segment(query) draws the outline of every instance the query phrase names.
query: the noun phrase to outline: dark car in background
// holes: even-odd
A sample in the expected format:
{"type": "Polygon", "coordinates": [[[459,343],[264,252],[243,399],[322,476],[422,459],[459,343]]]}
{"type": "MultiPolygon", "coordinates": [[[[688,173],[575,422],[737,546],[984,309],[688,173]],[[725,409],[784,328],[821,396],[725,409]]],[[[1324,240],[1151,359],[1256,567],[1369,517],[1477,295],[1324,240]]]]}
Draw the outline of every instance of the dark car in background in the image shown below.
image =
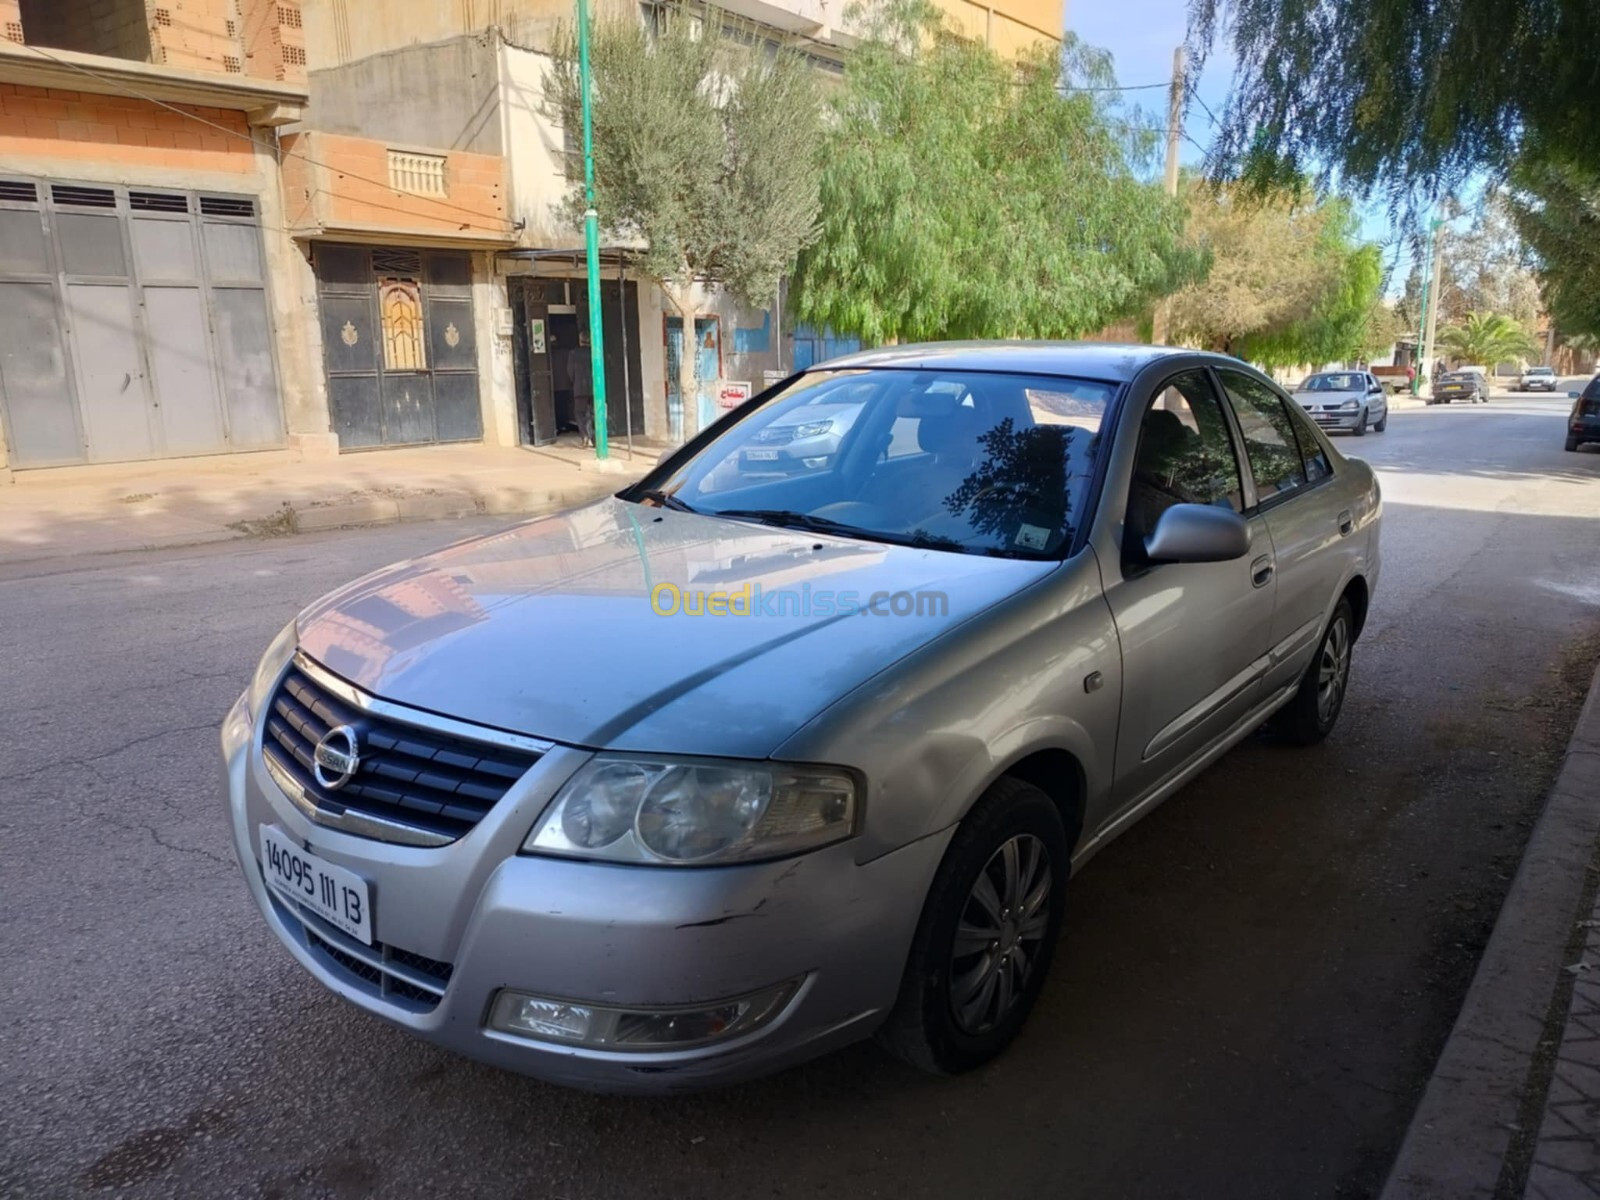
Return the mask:
{"type": "Polygon", "coordinates": [[[1488,402],[1489,397],[1489,383],[1487,377],[1481,370],[1469,368],[1440,374],[1434,384],[1432,397],[1427,404],[1448,403],[1460,400],[1472,403],[1488,402]]]}
{"type": "Polygon", "coordinates": [[[1582,393],[1568,393],[1574,402],[1569,418],[1565,447],[1568,452],[1577,451],[1584,443],[1600,443],[1600,375],[1596,375],[1582,393]]]}

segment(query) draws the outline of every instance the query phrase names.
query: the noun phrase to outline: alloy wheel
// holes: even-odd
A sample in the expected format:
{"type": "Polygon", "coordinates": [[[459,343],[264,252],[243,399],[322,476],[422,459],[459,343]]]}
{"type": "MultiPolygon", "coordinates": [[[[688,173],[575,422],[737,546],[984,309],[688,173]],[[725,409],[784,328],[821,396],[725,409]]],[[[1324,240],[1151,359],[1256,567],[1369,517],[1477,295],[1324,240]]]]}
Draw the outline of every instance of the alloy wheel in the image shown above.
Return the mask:
{"type": "Polygon", "coordinates": [[[1038,960],[1050,919],[1049,901],[1053,882],[1049,854],[1043,842],[1032,834],[1018,834],[999,846],[976,877],[960,916],[951,951],[949,997],[956,1024],[968,1035],[983,1035],[1005,1019],[1021,997],[1038,960]]]}
{"type": "Polygon", "coordinates": [[[1325,725],[1331,722],[1338,713],[1347,683],[1350,664],[1350,640],[1347,622],[1342,613],[1330,627],[1324,639],[1319,655],[1317,685],[1317,711],[1319,721],[1325,725]]]}

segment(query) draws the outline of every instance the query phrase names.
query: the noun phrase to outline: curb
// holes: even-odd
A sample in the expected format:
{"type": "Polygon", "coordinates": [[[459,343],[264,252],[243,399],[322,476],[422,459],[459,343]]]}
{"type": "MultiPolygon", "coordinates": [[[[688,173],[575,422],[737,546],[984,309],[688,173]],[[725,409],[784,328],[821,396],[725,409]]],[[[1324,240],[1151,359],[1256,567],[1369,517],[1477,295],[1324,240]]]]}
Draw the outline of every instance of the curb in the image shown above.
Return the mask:
{"type": "Polygon", "coordinates": [[[177,548],[232,541],[404,523],[454,519],[481,515],[536,516],[578,507],[615,493],[640,475],[605,471],[583,482],[555,488],[498,487],[479,491],[426,492],[397,496],[359,496],[297,508],[286,502],[276,511],[262,517],[237,520],[224,528],[129,539],[128,544],[72,551],[8,554],[0,553],[0,568],[100,555],[177,548]]]}
{"type": "Polygon", "coordinates": [[[291,533],[304,533],[358,527],[459,518],[480,515],[500,515],[537,514],[581,505],[614,493],[629,481],[616,473],[607,473],[608,477],[556,489],[497,488],[479,492],[457,491],[420,493],[396,497],[378,496],[358,496],[301,508],[286,507],[283,511],[291,533]]]}
{"type": "Polygon", "coordinates": [[[1585,894],[1586,873],[1594,859],[1600,827],[1600,674],[1597,670],[1552,789],[1539,816],[1456,1021],[1440,1055],[1380,1196],[1380,1200],[1464,1200],[1495,1197],[1514,1140],[1525,1134],[1530,1111],[1535,1130],[1543,1119],[1550,1064],[1535,1061],[1553,1037],[1559,1043],[1567,1007],[1556,1008],[1562,968],[1585,894]]]}

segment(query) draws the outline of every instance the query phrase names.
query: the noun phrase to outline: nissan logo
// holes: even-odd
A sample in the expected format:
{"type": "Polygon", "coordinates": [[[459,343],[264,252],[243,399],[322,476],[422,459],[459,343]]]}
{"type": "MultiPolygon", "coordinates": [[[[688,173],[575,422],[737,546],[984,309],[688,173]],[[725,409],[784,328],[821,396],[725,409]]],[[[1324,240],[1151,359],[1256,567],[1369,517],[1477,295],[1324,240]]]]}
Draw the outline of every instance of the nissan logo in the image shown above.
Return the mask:
{"type": "Polygon", "coordinates": [[[332,729],[320,739],[313,751],[313,772],[318,783],[327,791],[337,791],[353,779],[360,765],[359,741],[356,731],[347,724],[332,729]]]}

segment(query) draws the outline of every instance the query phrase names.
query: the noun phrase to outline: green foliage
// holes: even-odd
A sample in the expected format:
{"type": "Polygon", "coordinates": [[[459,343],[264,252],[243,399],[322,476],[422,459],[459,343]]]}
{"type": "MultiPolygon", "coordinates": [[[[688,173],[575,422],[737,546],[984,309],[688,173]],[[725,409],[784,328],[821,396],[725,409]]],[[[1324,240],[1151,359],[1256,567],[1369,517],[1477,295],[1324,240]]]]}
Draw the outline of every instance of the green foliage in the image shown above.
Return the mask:
{"type": "Polygon", "coordinates": [[[1512,178],[1518,188],[1510,205],[1516,226],[1538,260],[1537,270],[1548,314],[1565,339],[1600,336],[1600,174],[1590,168],[1531,157],[1520,163],[1512,178]]]}
{"type": "Polygon", "coordinates": [[[1115,117],[1103,93],[1058,91],[1058,79],[1103,86],[1112,81],[1108,61],[1068,38],[1059,58],[1045,51],[1016,63],[944,31],[934,10],[913,4],[878,11],[875,26],[847,62],[843,85],[832,97],[822,177],[822,236],[801,255],[791,295],[797,318],[875,341],[963,337],[1066,337],[1098,330],[1197,275],[1205,263],[1182,239],[1182,209],[1134,173],[1152,141],[1115,117]]]}
{"type": "Polygon", "coordinates": [[[1296,188],[1258,194],[1241,185],[1217,187],[1196,179],[1186,183],[1190,235],[1211,254],[1213,266],[1204,281],[1179,291],[1170,301],[1169,318],[1173,339],[1229,353],[1268,367],[1356,358],[1387,347],[1394,339],[1394,318],[1381,304],[1382,272],[1379,248],[1356,242],[1356,225],[1348,204],[1339,198],[1316,200],[1296,188]]]}
{"type": "Polygon", "coordinates": [[[1213,167],[1221,177],[1243,176],[1256,187],[1284,184],[1313,168],[1357,191],[1384,190],[1396,204],[1453,194],[1467,176],[1481,169],[1503,174],[1529,138],[1578,161],[1600,162],[1600,123],[1592,118],[1600,65],[1593,5],[1569,0],[1443,0],[1437,3],[1396,3],[1392,0],[1190,0],[1190,31],[1199,63],[1224,29],[1230,35],[1236,68],[1234,91],[1213,148],[1213,167]]]}
{"type": "Polygon", "coordinates": [[[1439,332],[1438,343],[1460,361],[1492,368],[1499,363],[1538,356],[1542,348],[1521,324],[1505,314],[1481,313],[1468,313],[1463,322],[1439,332]]]}
{"type": "MultiPolygon", "coordinates": [[[[598,218],[611,237],[642,242],[640,269],[679,292],[696,281],[723,285],[752,306],[767,306],[798,253],[816,234],[821,104],[814,73],[800,55],[784,50],[769,58],[709,34],[723,25],[720,11],[708,10],[700,21],[676,13],[664,33],[652,38],[632,14],[596,21],[592,34],[594,168],[598,218]]],[[[545,78],[550,116],[575,133],[581,128],[581,101],[573,30],[560,34],[555,65],[545,78]]],[[[563,215],[580,223],[584,208],[580,159],[563,215]]]]}

